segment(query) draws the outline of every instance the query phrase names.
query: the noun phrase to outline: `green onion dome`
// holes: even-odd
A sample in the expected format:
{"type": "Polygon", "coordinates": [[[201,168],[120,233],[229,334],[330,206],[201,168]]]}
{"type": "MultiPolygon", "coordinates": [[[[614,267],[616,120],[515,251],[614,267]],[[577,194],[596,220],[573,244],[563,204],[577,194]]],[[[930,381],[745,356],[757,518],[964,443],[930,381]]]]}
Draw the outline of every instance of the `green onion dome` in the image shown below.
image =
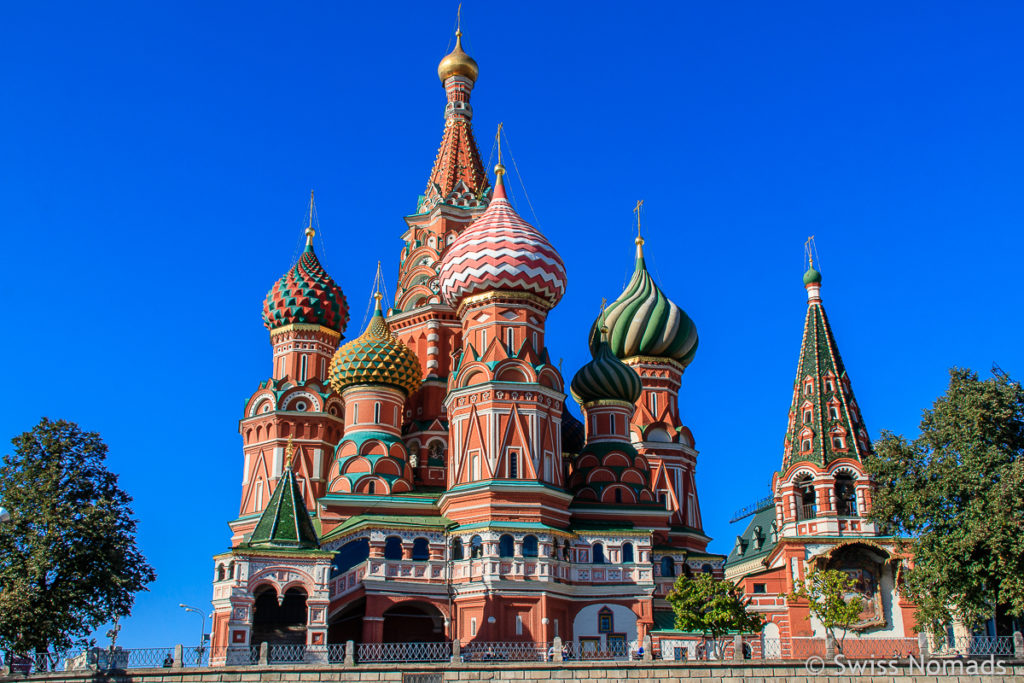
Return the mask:
{"type": "MultiPolygon", "coordinates": [[[[669,299],[658,287],[646,269],[642,248],[643,240],[638,237],[636,266],[632,278],[623,293],[605,311],[605,322],[608,328],[608,342],[613,353],[621,359],[637,356],[673,359],[685,367],[691,362],[697,350],[698,340],[696,326],[683,310],[669,299]]],[[[590,333],[590,346],[595,355],[600,343],[599,322],[595,321],[590,333]]]]}
{"type": "Polygon", "coordinates": [[[282,276],[266,296],[263,309],[264,324],[271,331],[293,324],[319,325],[343,335],[349,319],[348,304],[342,290],[321,265],[313,249],[312,241],[313,233],[311,227],[307,232],[307,242],[304,252],[293,268],[282,276]]]}
{"type": "Polygon", "coordinates": [[[803,281],[805,285],[816,284],[820,284],[822,278],[821,273],[812,267],[810,267],[805,273],[803,277],[803,281]]]}
{"type": "Polygon", "coordinates": [[[414,393],[422,384],[422,374],[419,360],[414,351],[393,335],[382,314],[379,294],[377,294],[377,306],[368,326],[362,335],[338,349],[332,359],[329,367],[328,376],[331,387],[339,393],[349,386],[360,384],[379,384],[388,385],[401,389],[408,395],[414,393]]]}
{"type": "Polygon", "coordinates": [[[563,409],[561,425],[562,450],[564,453],[577,454],[583,449],[586,439],[585,428],[581,421],[574,416],[569,410],[567,404],[563,402],[563,409]]]}
{"type": "Polygon", "coordinates": [[[642,390],[641,380],[636,372],[616,357],[608,343],[606,330],[602,327],[602,337],[591,361],[583,366],[572,379],[570,390],[574,399],[582,405],[601,400],[612,400],[633,403],[640,397],[642,390]]]}

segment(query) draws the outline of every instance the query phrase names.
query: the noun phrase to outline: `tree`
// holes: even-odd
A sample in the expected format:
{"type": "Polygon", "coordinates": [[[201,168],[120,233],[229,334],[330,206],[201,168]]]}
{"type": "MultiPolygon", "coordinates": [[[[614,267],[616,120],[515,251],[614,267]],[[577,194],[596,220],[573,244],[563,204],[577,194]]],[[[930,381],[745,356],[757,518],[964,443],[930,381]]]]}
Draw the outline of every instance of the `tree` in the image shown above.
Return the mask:
{"type": "Polygon", "coordinates": [[[715,579],[706,573],[693,578],[683,575],[678,577],[667,599],[672,605],[675,615],[675,628],[682,631],[702,633],[711,644],[713,657],[721,659],[724,651],[726,636],[731,632],[742,633],[759,632],[764,625],[761,615],[747,611],[750,601],[732,581],[715,579]]]}
{"type": "Polygon", "coordinates": [[[920,436],[911,441],[886,431],[875,445],[876,455],[865,463],[878,486],[873,499],[872,519],[908,539],[903,549],[913,553],[913,567],[904,573],[904,591],[918,607],[918,625],[940,636],[943,626],[957,619],[971,629],[998,613],[1024,617],[1024,438],[1024,391],[1019,384],[996,366],[992,377],[981,381],[970,369],[951,368],[949,387],[922,416],[920,436]]]}
{"type": "Polygon", "coordinates": [[[841,652],[851,625],[856,622],[863,609],[863,600],[858,596],[846,597],[855,591],[856,583],[853,578],[844,572],[832,569],[813,569],[806,577],[804,582],[796,585],[794,592],[786,597],[788,601],[808,601],[810,616],[820,621],[841,652]],[[836,638],[837,629],[842,631],[842,638],[836,638]]]}
{"type": "Polygon", "coordinates": [[[135,543],[136,524],[129,506],[132,498],[117,486],[117,477],[103,466],[108,449],[97,433],[83,432],[75,423],[43,419],[33,429],[12,439],[14,453],[5,455],[0,470],[0,497],[11,518],[0,526],[0,647],[11,653],[45,652],[50,648],[66,649],[106,622],[130,614],[135,594],[156,578],[135,543]]]}

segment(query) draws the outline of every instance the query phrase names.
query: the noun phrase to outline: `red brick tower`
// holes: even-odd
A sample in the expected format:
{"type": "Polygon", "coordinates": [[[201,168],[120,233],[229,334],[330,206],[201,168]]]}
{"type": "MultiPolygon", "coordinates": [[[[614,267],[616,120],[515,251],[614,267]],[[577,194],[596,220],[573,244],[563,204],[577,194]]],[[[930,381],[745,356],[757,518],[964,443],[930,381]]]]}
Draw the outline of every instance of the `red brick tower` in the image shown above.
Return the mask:
{"type": "Polygon", "coordinates": [[[463,345],[448,384],[446,404],[451,430],[448,490],[439,503],[443,515],[462,524],[492,520],[541,522],[558,527],[569,524],[567,508],[571,496],[564,491],[560,421],[564,399],[562,378],[547,356],[543,327],[548,312],[565,292],[566,278],[561,258],[544,236],[515,212],[505,195],[502,177],[504,169],[499,163],[494,197],[487,211],[450,246],[440,270],[441,291],[461,320],[463,345]]]}
{"type": "Polygon", "coordinates": [[[339,397],[331,392],[327,382],[328,365],[348,322],[348,306],[343,292],[320,264],[313,247],[314,232],[311,217],[304,251],[296,264],[282,276],[266,296],[263,315],[273,348],[272,377],[261,384],[248,401],[239,425],[245,456],[240,515],[231,525],[233,530],[232,544],[236,546],[255,525],[284,470],[286,445],[291,439],[294,445],[293,468],[296,482],[308,510],[315,512],[317,499],[326,492],[326,470],[343,429],[343,408],[339,397]]]}
{"type": "Polygon", "coordinates": [[[487,208],[491,191],[472,130],[470,96],[478,75],[477,63],[463,51],[458,30],[455,49],[441,61],[437,71],[447,95],[443,135],[424,195],[419,198],[416,213],[407,217],[395,303],[388,316],[392,331],[417,354],[421,362],[424,380],[421,388],[408,399],[405,416],[405,440],[412,451],[417,481],[427,486],[444,487],[448,445],[447,420],[442,407],[451,365],[452,350],[460,346],[461,325],[454,311],[442,299],[439,292],[438,271],[442,259],[451,243],[487,208]]]}

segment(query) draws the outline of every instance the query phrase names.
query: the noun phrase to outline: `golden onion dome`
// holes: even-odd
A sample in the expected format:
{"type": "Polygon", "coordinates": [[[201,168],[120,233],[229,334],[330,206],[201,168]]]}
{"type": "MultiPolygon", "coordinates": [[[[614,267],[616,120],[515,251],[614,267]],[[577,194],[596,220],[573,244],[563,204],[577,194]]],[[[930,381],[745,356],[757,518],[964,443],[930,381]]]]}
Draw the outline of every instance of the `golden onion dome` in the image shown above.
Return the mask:
{"type": "Polygon", "coordinates": [[[341,393],[346,387],[359,384],[380,384],[392,386],[402,390],[408,395],[414,394],[421,384],[422,372],[418,358],[415,353],[392,333],[381,311],[381,296],[378,292],[376,309],[365,332],[358,338],[340,347],[331,360],[328,372],[329,383],[334,390],[341,393]]]}
{"type": "Polygon", "coordinates": [[[459,29],[456,33],[456,44],[453,50],[442,59],[438,67],[438,74],[442,83],[452,76],[459,75],[466,77],[475,82],[478,76],[479,70],[476,61],[463,51],[461,44],[461,33],[459,29]]]}

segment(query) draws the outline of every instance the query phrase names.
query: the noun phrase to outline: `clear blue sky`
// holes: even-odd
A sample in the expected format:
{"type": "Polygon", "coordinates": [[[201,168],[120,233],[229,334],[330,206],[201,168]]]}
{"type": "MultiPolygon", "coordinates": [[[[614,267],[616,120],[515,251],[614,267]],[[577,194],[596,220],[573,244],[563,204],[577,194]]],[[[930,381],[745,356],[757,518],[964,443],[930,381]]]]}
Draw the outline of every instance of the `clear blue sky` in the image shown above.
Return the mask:
{"type": "MultiPolygon", "coordinates": [[[[869,429],[915,433],[921,410],[943,391],[951,364],[986,370],[995,362],[1017,377],[1024,375],[1019,290],[1024,218],[1022,4],[1013,2],[492,3],[465,3],[466,50],[480,62],[473,121],[486,158],[497,123],[503,120],[538,222],[567,263],[569,292],[550,318],[549,348],[570,376],[586,359],[585,336],[602,297],[617,297],[633,265],[632,205],[645,198],[649,265],[663,288],[697,322],[701,346],[685,377],[680,405],[701,451],[698,475],[705,526],[717,551],[727,553],[740,526],[727,524],[732,511],[763,495],[779,462],[805,308],[801,243],[815,233],[824,277],[823,296],[869,429]]],[[[271,348],[260,318],[262,297],[298,254],[309,189],[318,191],[321,259],[346,291],[354,314],[347,337],[359,334],[378,258],[393,289],[404,223],[425,183],[440,139],[444,97],[434,69],[450,43],[456,3],[54,3],[6,3],[0,23],[0,219],[4,228],[0,264],[6,314],[0,345],[8,394],[0,420],[5,441],[43,417],[70,419],[101,433],[111,447],[110,466],[135,498],[140,544],[160,575],[121,632],[127,646],[158,646],[196,640],[199,619],[176,608],[180,601],[209,608],[212,554],[226,547],[240,492],[242,453],[237,427],[244,401],[271,370],[271,348]]],[[[512,186],[519,210],[533,220],[520,187],[512,186]]]]}

